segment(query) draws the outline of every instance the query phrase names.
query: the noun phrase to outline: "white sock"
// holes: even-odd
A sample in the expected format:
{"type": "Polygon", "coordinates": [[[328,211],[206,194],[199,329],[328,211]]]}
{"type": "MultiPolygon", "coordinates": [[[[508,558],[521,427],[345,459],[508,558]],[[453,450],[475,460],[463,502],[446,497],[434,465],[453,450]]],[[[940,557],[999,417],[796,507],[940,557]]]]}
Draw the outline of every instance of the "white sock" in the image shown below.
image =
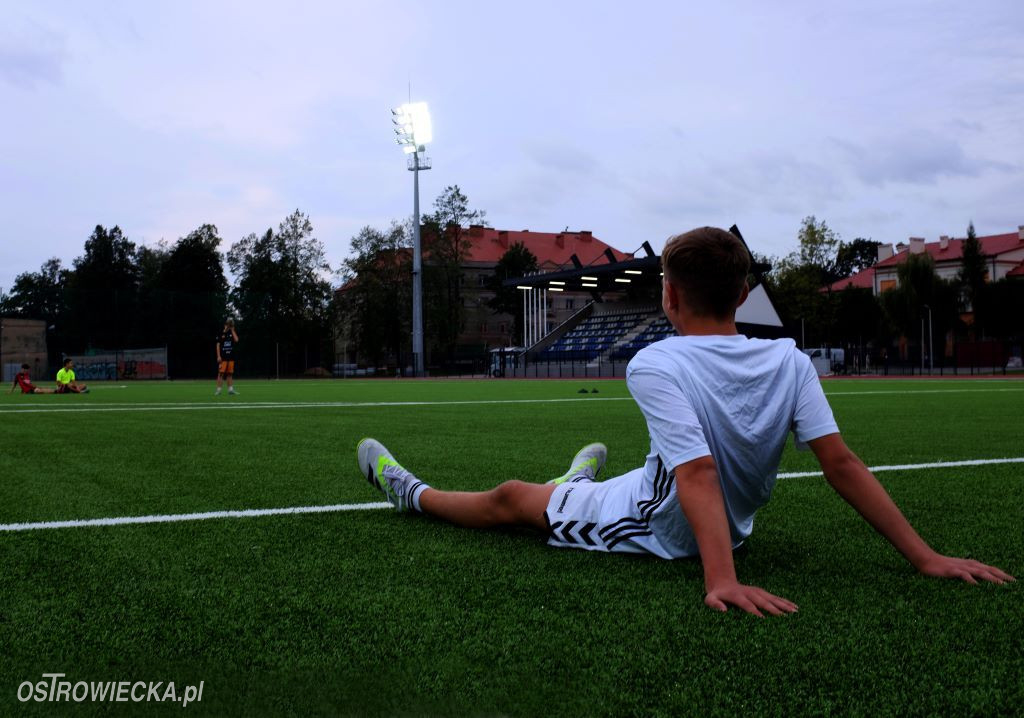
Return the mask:
{"type": "Polygon", "coordinates": [[[409,490],[409,495],[408,504],[416,511],[422,513],[422,509],[420,505],[420,498],[424,490],[431,488],[427,483],[417,480],[413,484],[409,490]]]}

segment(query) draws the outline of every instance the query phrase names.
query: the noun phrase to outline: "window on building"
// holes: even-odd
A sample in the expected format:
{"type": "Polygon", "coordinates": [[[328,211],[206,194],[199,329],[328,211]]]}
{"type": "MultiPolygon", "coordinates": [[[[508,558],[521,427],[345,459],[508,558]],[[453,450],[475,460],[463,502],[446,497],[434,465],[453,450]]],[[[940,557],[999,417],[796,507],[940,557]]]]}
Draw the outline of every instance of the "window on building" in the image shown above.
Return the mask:
{"type": "Polygon", "coordinates": [[[486,322],[481,322],[479,326],[479,332],[482,334],[486,334],[488,329],[488,326],[486,322]]]}
{"type": "Polygon", "coordinates": [[[503,335],[507,334],[508,333],[507,329],[507,325],[505,322],[501,322],[500,324],[499,322],[499,333],[503,335]]]}
{"type": "Polygon", "coordinates": [[[880,293],[883,293],[888,290],[896,288],[897,284],[897,280],[881,280],[879,287],[880,293]]]}
{"type": "Polygon", "coordinates": [[[575,302],[575,298],[566,298],[565,303],[565,308],[568,309],[574,309],[575,302]]]}
{"type": "Polygon", "coordinates": [[[485,273],[477,274],[477,287],[483,288],[489,286],[491,279],[491,275],[485,273]]]}

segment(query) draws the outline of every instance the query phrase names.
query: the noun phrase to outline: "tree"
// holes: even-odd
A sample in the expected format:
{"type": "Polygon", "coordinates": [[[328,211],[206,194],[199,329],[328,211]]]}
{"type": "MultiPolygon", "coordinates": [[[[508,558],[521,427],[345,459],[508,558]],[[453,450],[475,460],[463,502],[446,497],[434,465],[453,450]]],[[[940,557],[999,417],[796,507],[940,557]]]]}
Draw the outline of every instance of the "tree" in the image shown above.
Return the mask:
{"type": "Polygon", "coordinates": [[[983,296],[987,274],[986,259],[976,235],[974,224],[970,222],[967,231],[967,235],[962,248],[961,268],[957,278],[961,291],[962,309],[967,312],[973,312],[975,325],[982,326],[985,312],[983,296]]]}
{"type": "Polygon", "coordinates": [[[164,330],[168,317],[167,298],[160,285],[160,277],[164,263],[170,252],[166,241],[162,240],[153,247],[142,246],[137,248],[135,261],[138,275],[138,289],[132,333],[134,343],[138,346],[144,345],[148,346],[165,345],[165,335],[164,330]]]}
{"type": "Polygon", "coordinates": [[[862,238],[856,238],[851,243],[839,242],[832,268],[832,273],[839,279],[846,278],[863,269],[873,266],[877,260],[877,249],[882,243],[862,238]]]}
{"type": "Polygon", "coordinates": [[[987,319],[987,330],[997,337],[1014,340],[1018,343],[1024,340],[1024,280],[1005,278],[986,286],[986,303],[990,310],[987,319]]]}
{"type": "Polygon", "coordinates": [[[204,224],[184,237],[180,238],[168,254],[163,264],[160,280],[161,285],[166,289],[176,291],[223,293],[228,289],[223,269],[223,261],[219,249],[222,240],[219,236],[217,227],[210,224],[204,224]]]}
{"type": "Polygon", "coordinates": [[[135,244],[126,238],[117,225],[109,230],[98,224],[85,243],[83,255],[74,259],[74,268],[68,279],[68,339],[75,346],[89,346],[102,349],[114,349],[132,346],[132,330],[136,323],[139,271],[135,244]]]}
{"type": "Polygon", "coordinates": [[[822,291],[822,273],[819,268],[799,263],[796,253],[773,263],[773,269],[764,279],[771,292],[775,306],[784,324],[792,335],[805,338],[809,346],[818,346],[826,340],[826,334],[832,323],[831,311],[833,307],[826,292],[822,291]]]}
{"type": "Polygon", "coordinates": [[[60,259],[54,257],[43,263],[38,272],[27,272],[17,275],[9,295],[5,295],[0,302],[0,315],[14,316],[45,321],[47,326],[47,350],[51,365],[56,364],[65,341],[67,308],[65,292],[68,278],[68,271],[62,267],[60,259]]]}
{"type": "Polygon", "coordinates": [[[423,277],[425,329],[435,348],[449,356],[453,354],[464,323],[464,311],[461,292],[462,270],[470,245],[464,234],[464,226],[484,223],[485,211],[469,209],[468,199],[456,184],[445,188],[434,202],[434,212],[423,217],[424,255],[424,268],[423,277]]]}
{"type": "Polygon", "coordinates": [[[152,319],[159,321],[164,343],[168,346],[169,373],[173,376],[192,376],[210,372],[214,355],[213,346],[216,335],[226,315],[227,289],[222,256],[219,250],[222,240],[215,225],[204,224],[178,240],[167,252],[162,262],[155,286],[156,298],[159,303],[159,314],[152,319]]]}
{"type": "Polygon", "coordinates": [[[411,243],[407,226],[394,222],[386,232],[367,226],[351,239],[351,256],[344,261],[342,271],[343,287],[337,292],[334,307],[337,322],[343,327],[346,338],[355,344],[356,353],[370,360],[376,366],[391,359],[397,367],[404,364],[403,354],[408,354],[411,335],[411,243]]]}
{"type": "Polygon", "coordinates": [[[831,344],[862,347],[867,343],[885,338],[882,309],[871,288],[859,288],[848,286],[841,291],[833,293],[830,299],[834,304],[834,330],[830,338],[831,344]]]}
{"type": "Polygon", "coordinates": [[[263,235],[251,234],[233,245],[227,255],[228,264],[237,279],[231,294],[231,301],[239,316],[240,349],[254,371],[273,372],[275,361],[281,361],[285,372],[300,364],[304,370],[329,350],[328,307],[331,291],[327,277],[330,271],[322,242],[314,237],[312,225],[306,215],[297,210],[283,221],[276,232],[269,228],[263,235]],[[312,347],[313,357],[308,356],[312,347]]]}
{"type": "Polygon", "coordinates": [[[955,283],[944,281],[937,275],[932,257],[927,254],[912,254],[898,268],[898,286],[881,294],[881,302],[887,317],[897,332],[911,341],[921,336],[922,323],[932,319],[932,337],[941,337],[956,326],[958,321],[957,290],[955,283]]]}
{"type": "Polygon", "coordinates": [[[6,315],[45,320],[50,325],[60,321],[65,308],[64,299],[64,291],[67,280],[68,271],[62,268],[60,259],[54,257],[43,263],[38,272],[27,272],[17,275],[12,286],[10,294],[5,296],[0,311],[6,315]]]}
{"type": "Polygon", "coordinates": [[[524,320],[521,292],[514,287],[504,287],[505,280],[521,277],[538,269],[537,257],[519,241],[509,247],[499,260],[495,268],[495,272],[490,281],[490,287],[496,294],[487,304],[496,314],[501,313],[512,315],[513,319],[512,342],[517,345],[522,344],[524,320]]]}
{"type": "Polygon", "coordinates": [[[842,277],[836,276],[835,267],[836,254],[841,244],[840,238],[833,230],[829,228],[824,220],[817,222],[815,215],[804,217],[798,235],[799,246],[795,259],[799,265],[817,270],[820,275],[819,285],[827,284],[842,277]]]}

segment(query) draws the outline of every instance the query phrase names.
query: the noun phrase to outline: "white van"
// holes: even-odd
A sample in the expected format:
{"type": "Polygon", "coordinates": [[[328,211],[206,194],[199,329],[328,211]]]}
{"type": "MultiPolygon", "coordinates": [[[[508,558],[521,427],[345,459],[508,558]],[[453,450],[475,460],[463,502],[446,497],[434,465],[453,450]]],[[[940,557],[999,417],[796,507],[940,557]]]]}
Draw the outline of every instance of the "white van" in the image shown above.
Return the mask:
{"type": "Polygon", "coordinates": [[[489,371],[490,376],[497,378],[505,376],[506,372],[513,370],[518,366],[519,360],[519,356],[526,351],[525,347],[514,346],[508,347],[490,349],[491,359],[489,371]]]}
{"type": "Polygon", "coordinates": [[[818,348],[806,348],[801,350],[810,357],[815,368],[819,376],[830,375],[841,369],[845,366],[845,351],[841,348],[835,348],[822,347],[818,348]]]}

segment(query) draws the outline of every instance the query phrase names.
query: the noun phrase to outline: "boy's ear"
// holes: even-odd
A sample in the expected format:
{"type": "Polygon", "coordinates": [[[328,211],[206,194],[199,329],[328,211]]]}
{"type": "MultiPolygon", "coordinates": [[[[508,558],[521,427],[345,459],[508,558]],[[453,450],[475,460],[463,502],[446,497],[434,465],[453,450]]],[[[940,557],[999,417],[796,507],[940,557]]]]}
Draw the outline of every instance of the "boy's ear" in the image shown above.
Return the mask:
{"type": "Polygon", "coordinates": [[[663,283],[663,292],[665,292],[667,306],[673,310],[677,310],[679,303],[679,292],[675,285],[666,279],[663,283]]]}
{"type": "Polygon", "coordinates": [[[750,290],[749,285],[746,281],[743,286],[739,300],[736,306],[738,308],[747,300],[750,290]]]}

